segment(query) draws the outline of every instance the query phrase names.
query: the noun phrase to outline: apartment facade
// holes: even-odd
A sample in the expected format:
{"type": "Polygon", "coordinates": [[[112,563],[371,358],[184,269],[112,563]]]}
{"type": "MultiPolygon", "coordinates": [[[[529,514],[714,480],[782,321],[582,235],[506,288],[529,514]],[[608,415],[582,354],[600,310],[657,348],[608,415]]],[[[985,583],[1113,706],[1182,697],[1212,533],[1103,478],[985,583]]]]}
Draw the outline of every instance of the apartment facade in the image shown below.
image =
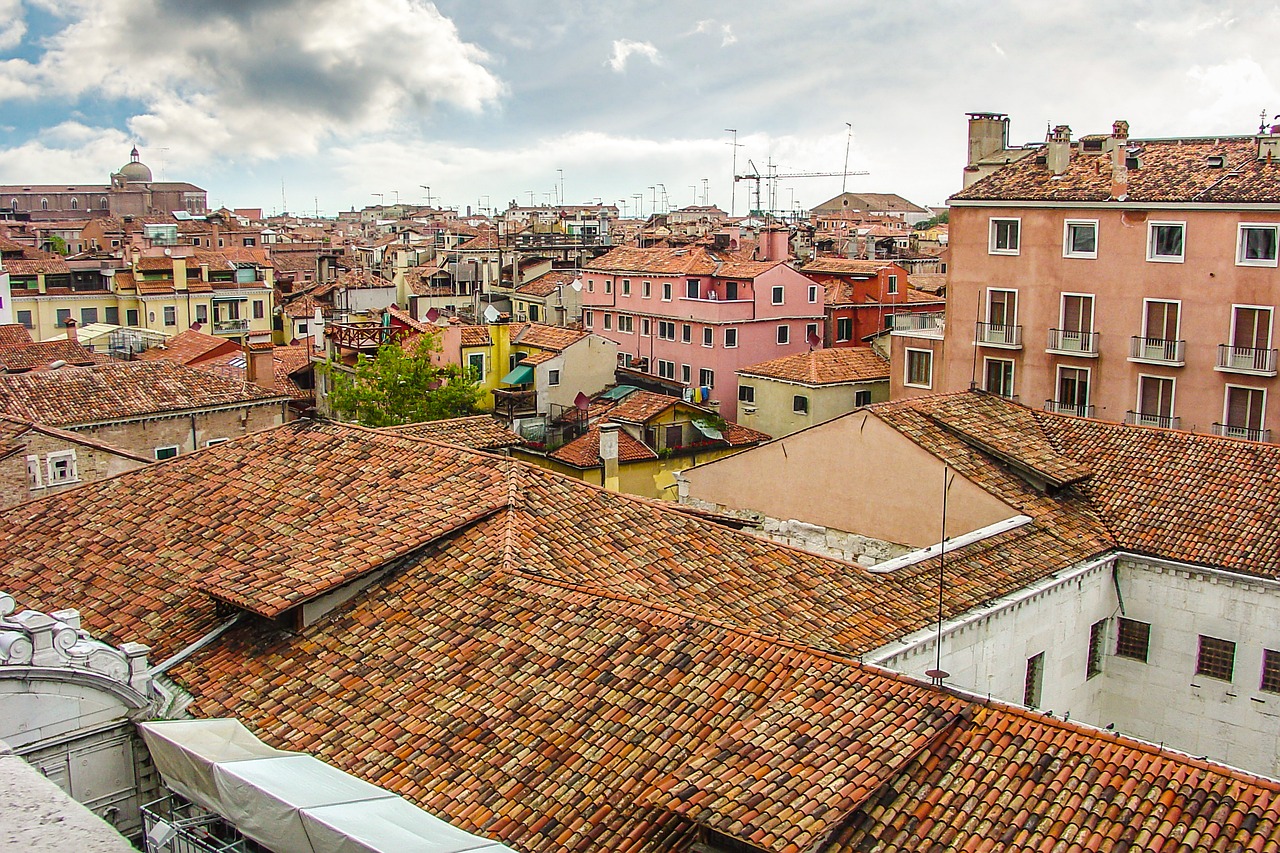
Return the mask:
{"type": "Polygon", "coordinates": [[[1279,418],[1276,321],[1280,219],[1280,126],[1251,137],[1151,140],[1130,139],[1126,122],[1116,122],[1110,135],[1071,140],[1069,127],[1056,127],[1040,153],[1003,166],[951,199],[951,260],[945,340],[941,329],[900,329],[894,382],[904,395],[977,388],[1047,410],[1108,420],[1269,441],[1279,418]]]}
{"type": "Polygon", "coordinates": [[[684,249],[616,249],[587,265],[584,271],[583,327],[616,342],[626,364],[667,384],[671,390],[690,389],[696,402],[718,402],[720,413],[730,420],[737,419],[737,369],[820,346],[824,320],[824,288],[785,263],[787,231],[762,231],[760,255],[766,260],[750,260],[697,245],[684,249]]]}

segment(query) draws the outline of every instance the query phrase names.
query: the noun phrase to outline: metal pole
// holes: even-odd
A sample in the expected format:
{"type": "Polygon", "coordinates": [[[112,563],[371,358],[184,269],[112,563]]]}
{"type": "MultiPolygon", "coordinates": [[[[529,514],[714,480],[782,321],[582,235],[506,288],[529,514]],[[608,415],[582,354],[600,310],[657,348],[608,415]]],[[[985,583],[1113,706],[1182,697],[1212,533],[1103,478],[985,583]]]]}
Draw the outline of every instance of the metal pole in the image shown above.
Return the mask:
{"type": "Polygon", "coordinates": [[[845,193],[847,184],[848,166],[849,154],[851,142],[851,131],[852,133],[851,123],[845,122],[848,129],[843,173],[842,178],[842,195],[845,193]]]}
{"type": "Polygon", "coordinates": [[[733,133],[732,150],[732,171],[730,185],[731,183],[731,208],[730,213],[731,217],[736,215],[736,188],[737,178],[736,156],[738,144],[737,141],[737,129],[725,129],[725,132],[733,133]]]}

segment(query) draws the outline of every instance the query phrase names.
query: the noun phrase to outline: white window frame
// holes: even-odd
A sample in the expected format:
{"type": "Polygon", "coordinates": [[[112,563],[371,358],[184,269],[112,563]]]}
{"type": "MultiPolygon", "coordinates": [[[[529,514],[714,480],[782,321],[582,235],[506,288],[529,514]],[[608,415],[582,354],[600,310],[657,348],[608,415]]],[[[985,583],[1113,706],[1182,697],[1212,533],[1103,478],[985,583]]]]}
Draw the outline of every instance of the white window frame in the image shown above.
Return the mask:
{"type": "Polygon", "coordinates": [[[613,331],[613,321],[612,314],[608,313],[604,313],[602,316],[602,329],[605,331],[613,331]]]}
{"type": "Polygon", "coordinates": [[[640,335],[643,337],[651,337],[652,333],[651,318],[645,317],[641,319],[641,328],[640,335]]]}
{"type": "Polygon", "coordinates": [[[1268,335],[1265,347],[1259,349],[1271,350],[1275,331],[1275,317],[1274,306],[1266,305],[1232,304],[1231,309],[1230,346],[1234,347],[1236,338],[1236,328],[1238,309],[1243,309],[1264,312],[1268,315],[1268,335]]]}
{"type": "Polygon", "coordinates": [[[631,296],[631,283],[630,279],[621,279],[621,295],[626,296],[631,296]]]}
{"type": "Polygon", "coordinates": [[[724,348],[737,348],[738,344],[738,330],[735,328],[726,328],[724,331],[724,348]]]}
{"type": "Polygon", "coordinates": [[[477,381],[482,383],[487,375],[485,353],[472,353],[467,355],[467,364],[468,370],[477,367],[473,362],[474,359],[479,359],[479,368],[477,372],[477,381]]]}
{"type": "Polygon", "coordinates": [[[1221,421],[1225,434],[1230,435],[1227,431],[1231,429],[1252,429],[1248,427],[1233,427],[1229,423],[1231,389],[1252,392],[1261,392],[1262,396],[1261,409],[1258,431],[1263,433],[1266,429],[1266,419],[1267,389],[1258,387],[1240,385],[1229,383],[1224,387],[1223,406],[1223,412],[1221,421]]]}
{"type": "Polygon", "coordinates": [[[1016,359],[989,357],[984,355],[983,364],[983,385],[986,392],[1007,398],[1015,397],[1014,389],[1016,381],[1017,366],[1016,359]],[[989,367],[992,361],[1009,365],[1009,386],[1008,393],[1001,393],[988,387],[989,367]]]}
{"type": "Polygon", "coordinates": [[[1276,223],[1238,223],[1236,265],[1241,266],[1276,268],[1280,263],[1280,226],[1276,223]],[[1264,229],[1272,231],[1274,236],[1273,245],[1276,249],[1276,256],[1270,259],[1252,260],[1244,259],[1245,243],[1245,229],[1264,229]]]}
{"type": "Polygon", "coordinates": [[[835,317],[835,341],[842,342],[851,341],[853,336],[853,317],[835,317]],[[842,323],[848,323],[848,335],[842,338],[840,332],[842,323]]]}
{"type": "Polygon", "coordinates": [[[634,334],[634,316],[627,314],[619,314],[617,317],[617,332],[625,334],[634,334]]]}
{"type": "Polygon", "coordinates": [[[680,343],[685,344],[691,344],[692,340],[692,334],[691,332],[692,328],[691,324],[683,323],[681,327],[680,343]]]}
{"type": "MultiPolygon", "coordinates": [[[[1181,299],[1147,298],[1143,298],[1143,314],[1142,335],[1143,339],[1154,339],[1148,324],[1150,318],[1148,306],[1152,303],[1173,304],[1177,306],[1177,322],[1175,330],[1175,336],[1172,340],[1181,340],[1181,321],[1183,316],[1181,299]]],[[[1157,339],[1164,339],[1162,330],[1162,337],[1157,339]]]]}
{"type": "Polygon", "coordinates": [[[1061,292],[1060,297],[1060,309],[1058,329],[1065,332],[1070,331],[1083,333],[1083,330],[1067,330],[1065,324],[1065,309],[1066,299],[1070,297],[1088,299],[1090,309],[1088,331],[1091,334],[1097,331],[1095,323],[1096,317],[1096,295],[1091,293],[1073,292],[1061,292]]]}
{"type": "Polygon", "coordinates": [[[1185,263],[1187,233],[1185,221],[1160,220],[1160,221],[1148,221],[1146,260],[1150,262],[1165,263],[1185,263]],[[1166,255],[1155,255],[1155,249],[1156,245],[1155,234],[1158,227],[1176,227],[1182,230],[1182,251],[1178,256],[1166,255]]]}
{"type": "Polygon", "coordinates": [[[816,304],[818,300],[818,285],[810,285],[808,288],[808,302],[812,304],[816,304]]]}
{"type": "Polygon", "coordinates": [[[1020,307],[1020,299],[1019,290],[1015,288],[989,287],[986,289],[985,312],[985,322],[988,326],[992,325],[992,294],[997,292],[1014,294],[1014,309],[1012,321],[1004,323],[1005,326],[1014,326],[1018,325],[1017,317],[1020,307]]]}
{"type": "Polygon", "coordinates": [[[1139,372],[1136,387],[1136,397],[1134,412],[1141,425],[1143,417],[1165,418],[1172,422],[1176,419],[1176,390],[1177,386],[1176,377],[1139,372]],[[1168,410],[1168,415],[1162,415],[1158,413],[1150,413],[1141,411],[1143,384],[1145,379],[1170,382],[1170,398],[1168,410]]]}
{"type": "Polygon", "coordinates": [[[681,364],[681,382],[687,386],[691,384],[691,375],[692,369],[690,364],[681,364]]]}
{"type": "Polygon", "coordinates": [[[666,302],[672,302],[672,284],[670,281],[662,282],[662,294],[661,301],[666,302]]]}
{"type": "Polygon", "coordinates": [[[714,329],[708,326],[703,328],[703,335],[702,346],[706,348],[714,348],[714,329]]]}
{"type": "Polygon", "coordinates": [[[646,281],[642,281],[642,292],[641,294],[642,298],[647,299],[651,298],[651,289],[652,285],[651,281],[644,280],[646,281]]]}
{"type": "Polygon", "coordinates": [[[670,380],[674,380],[675,374],[675,362],[663,359],[657,359],[657,375],[661,378],[670,380]]]}
{"type": "Polygon", "coordinates": [[[854,406],[858,408],[871,404],[873,397],[872,391],[867,389],[855,389],[854,394],[854,406]]]}
{"type": "Polygon", "coordinates": [[[739,383],[738,390],[738,401],[744,403],[753,404],[755,401],[755,386],[739,383]]]}
{"type": "Polygon", "coordinates": [[[897,295],[899,292],[899,278],[897,274],[889,274],[887,277],[887,293],[890,295],[897,295]]]}
{"type": "Polygon", "coordinates": [[[781,346],[790,344],[790,329],[789,325],[783,324],[776,327],[776,337],[777,345],[781,346]]]}
{"type": "Polygon", "coordinates": [[[154,448],[154,456],[157,461],[161,461],[165,459],[176,458],[180,453],[180,445],[165,445],[163,446],[158,446],[154,448]],[[162,457],[160,452],[173,450],[172,455],[162,457]]]}
{"type": "Polygon", "coordinates": [[[218,438],[207,439],[204,443],[205,448],[226,443],[231,439],[223,437],[218,438]]]}
{"type": "Polygon", "coordinates": [[[706,368],[701,368],[699,371],[699,386],[705,386],[709,388],[714,388],[714,370],[706,368]],[[708,381],[702,381],[705,377],[708,381]]]}
{"type": "Polygon", "coordinates": [[[547,376],[547,382],[548,386],[560,386],[561,372],[559,369],[548,369],[547,376]]]}
{"type": "Polygon", "coordinates": [[[771,292],[771,305],[781,305],[785,304],[785,286],[773,286],[771,292]]]}
{"type": "Polygon", "coordinates": [[[39,455],[29,455],[25,457],[27,462],[28,486],[30,490],[44,489],[46,485],[43,467],[39,455]]]}
{"type": "Polygon", "coordinates": [[[934,352],[930,349],[921,349],[907,347],[905,351],[906,355],[904,359],[904,386],[909,387],[931,389],[932,385],[934,358],[934,352]],[[911,373],[911,364],[913,355],[920,355],[928,358],[928,384],[915,383],[910,381],[911,373]]]}
{"type": "Polygon", "coordinates": [[[991,217],[989,221],[989,254],[1015,256],[1020,254],[1021,238],[1021,217],[991,217]],[[1016,231],[1013,247],[997,248],[997,235],[999,225],[1013,223],[1016,231]]]}
{"type": "Polygon", "coordinates": [[[1063,240],[1063,258],[1095,259],[1099,256],[1097,251],[1099,231],[1099,221],[1086,219],[1068,219],[1064,221],[1063,240]],[[1071,246],[1072,227],[1085,226],[1091,227],[1094,233],[1094,251],[1088,252],[1074,251],[1071,246]]]}
{"type": "Polygon", "coordinates": [[[1070,405],[1078,409],[1087,409],[1091,404],[1093,387],[1092,378],[1092,368],[1074,365],[1066,365],[1058,364],[1054,374],[1053,399],[1056,406],[1070,405]],[[1086,394],[1083,404],[1078,400],[1072,404],[1067,404],[1059,398],[1059,392],[1061,388],[1062,373],[1068,370],[1086,373],[1086,394]]]}
{"type": "Polygon", "coordinates": [[[594,312],[590,310],[585,310],[583,313],[583,319],[584,327],[589,329],[593,327],[594,319],[594,312]]]}

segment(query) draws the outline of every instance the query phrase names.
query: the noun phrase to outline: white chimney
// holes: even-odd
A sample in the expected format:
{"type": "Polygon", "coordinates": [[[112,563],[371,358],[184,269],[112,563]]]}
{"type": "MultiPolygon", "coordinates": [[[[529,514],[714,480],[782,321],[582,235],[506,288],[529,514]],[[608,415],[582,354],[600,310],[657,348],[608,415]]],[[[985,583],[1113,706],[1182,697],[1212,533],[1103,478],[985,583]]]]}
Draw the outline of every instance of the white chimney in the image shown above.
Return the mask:
{"type": "Polygon", "coordinates": [[[1066,125],[1057,125],[1053,130],[1047,141],[1046,150],[1046,164],[1050,171],[1055,175],[1063,174],[1069,166],[1071,153],[1071,128],[1066,125]]]}
{"type": "Polygon", "coordinates": [[[619,491],[619,474],[618,470],[619,458],[619,425],[615,423],[604,423],[599,426],[599,456],[603,464],[603,486],[612,491],[619,491]]]}
{"type": "Polygon", "coordinates": [[[316,307],[310,326],[310,330],[312,334],[314,351],[324,351],[324,321],[321,307],[316,307]]]}

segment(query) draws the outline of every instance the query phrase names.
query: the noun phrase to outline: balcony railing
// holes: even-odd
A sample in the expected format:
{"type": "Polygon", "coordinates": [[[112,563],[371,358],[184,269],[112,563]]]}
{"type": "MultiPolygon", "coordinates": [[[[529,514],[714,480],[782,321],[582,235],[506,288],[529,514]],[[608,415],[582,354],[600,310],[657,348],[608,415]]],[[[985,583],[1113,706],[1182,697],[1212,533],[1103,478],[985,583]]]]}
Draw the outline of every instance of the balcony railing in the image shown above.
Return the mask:
{"type": "Polygon", "coordinates": [[[1061,354],[1091,357],[1098,357],[1099,333],[1076,330],[1056,329],[1050,329],[1048,335],[1047,352],[1061,354]]]}
{"type": "Polygon", "coordinates": [[[1244,439],[1261,442],[1271,442],[1271,431],[1267,429],[1258,429],[1217,423],[1213,423],[1211,429],[1212,433],[1219,436],[1244,439]]]}
{"type": "Polygon", "coordinates": [[[896,313],[891,316],[891,330],[893,335],[901,335],[941,339],[943,337],[945,317],[944,312],[919,312],[915,313],[896,313]]]}
{"type": "Polygon", "coordinates": [[[247,333],[249,329],[249,320],[237,319],[219,320],[215,319],[212,324],[212,329],[214,334],[223,335],[243,335],[247,333]]]}
{"type": "Polygon", "coordinates": [[[1277,375],[1277,350],[1234,346],[1221,343],[1218,347],[1216,370],[1220,371],[1273,377],[1277,375]]]}
{"type": "Polygon", "coordinates": [[[1125,419],[1125,424],[1173,429],[1178,429],[1180,424],[1180,418],[1176,416],[1167,416],[1131,411],[1127,411],[1125,419]]]}
{"type": "Polygon", "coordinates": [[[326,327],[325,332],[337,346],[352,349],[376,349],[386,344],[397,340],[405,334],[406,330],[392,326],[384,326],[378,323],[333,323],[326,327]]]}
{"type": "Polygon", "coordinates": [[[494,414],[509,420],[516,418],[535,414],[537,410],[537,393],[535,389],[523,390],[494,389],[493,394],[495,407],[494,414]]]}
{"type": "Polygon", "coordinates": [[[1022,326],[979,322],[977,326],[976,338],[979,345],[1011,349],[1022,349],[1022,326]]]}
{"type": "Polygon", "coordinates": [[[1185,365],[1185,340],[1176,340],[1135,336],[1131,340],[1129,359],[1130,361],[1180,367],[1185,365]]]}
{"type": "Polygon", "coordinates": [[[1095,413],[1095,408],[1093,405],[1062,402],[1051,400],[1046,400],[1044,406],[1044,410],[1052,413],[1068,415],[1079,417],[1093,418],[1095,413]]]}

